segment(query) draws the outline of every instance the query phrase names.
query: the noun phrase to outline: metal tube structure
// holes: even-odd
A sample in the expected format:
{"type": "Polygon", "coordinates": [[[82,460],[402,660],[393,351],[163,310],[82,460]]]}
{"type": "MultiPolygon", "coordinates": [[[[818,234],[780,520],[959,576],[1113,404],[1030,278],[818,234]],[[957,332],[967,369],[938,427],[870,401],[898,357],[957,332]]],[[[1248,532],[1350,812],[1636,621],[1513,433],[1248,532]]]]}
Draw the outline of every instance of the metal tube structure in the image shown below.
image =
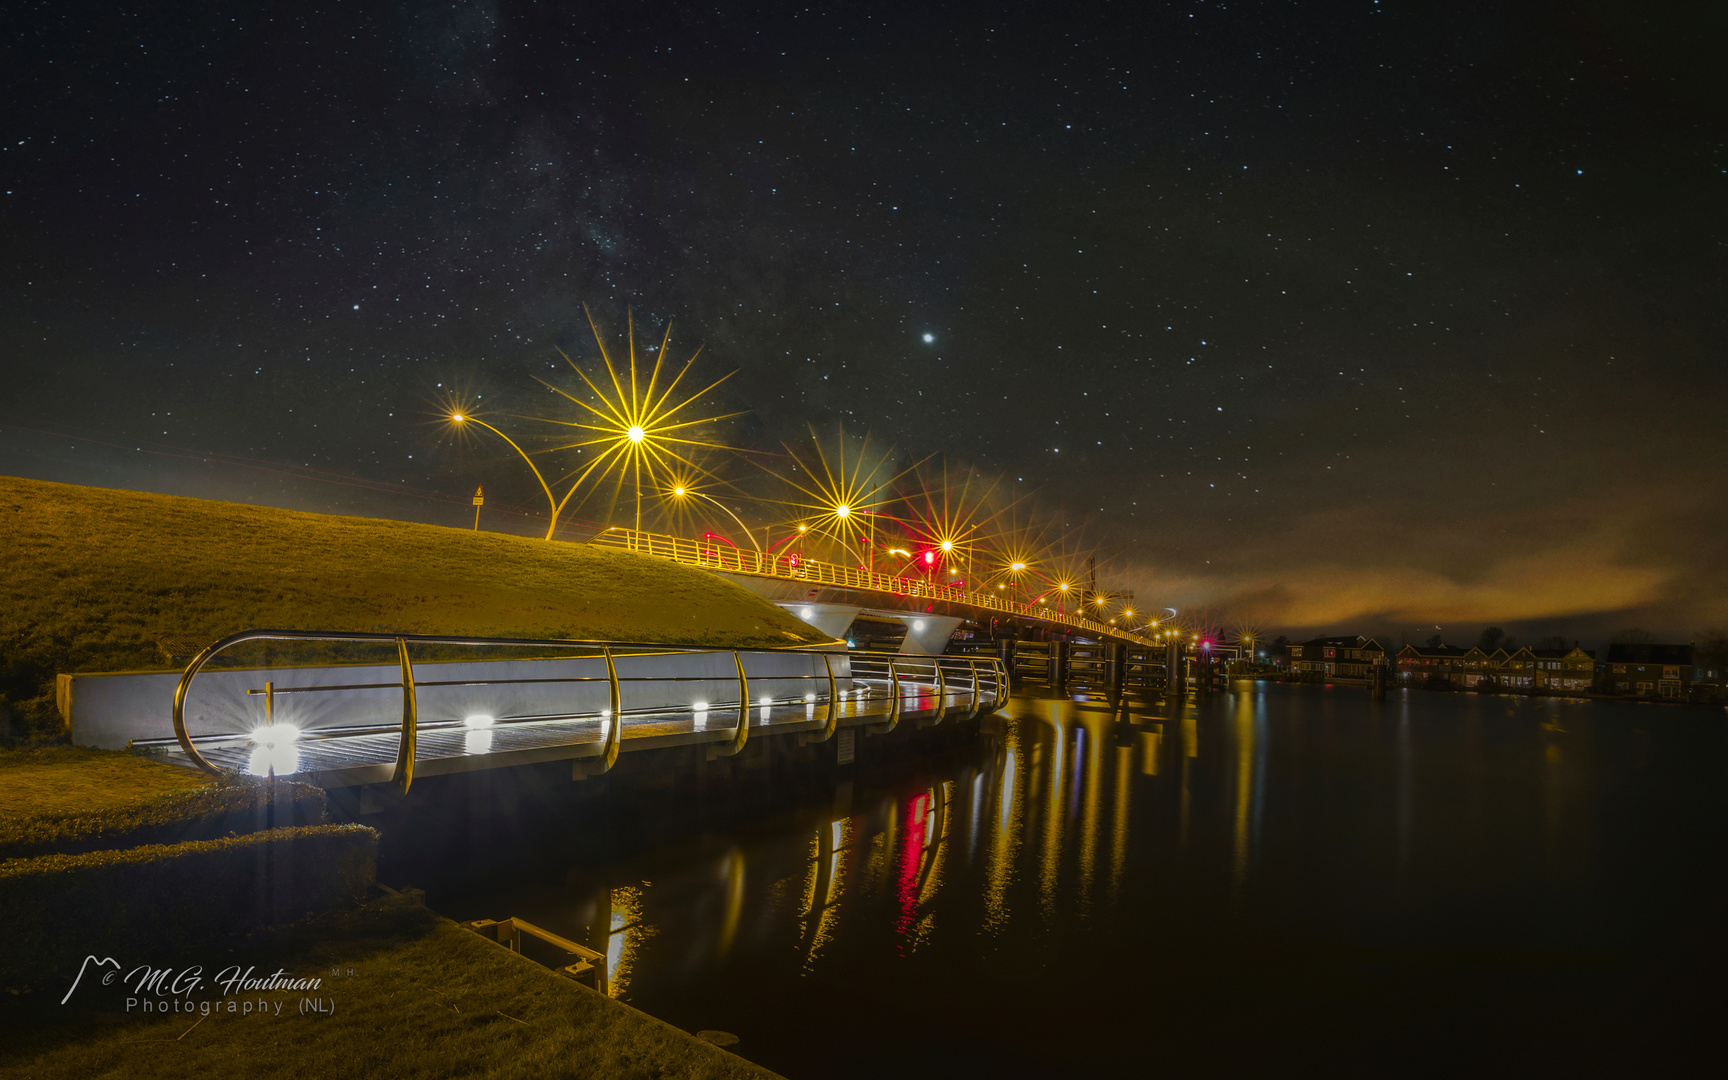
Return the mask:
{"type": "Polygon", "coordinates": [[[824,742],[832,738],[837,731],[839,715],[839,702],[836,679],[834,674],[831,654],[823,653],[828,685],[828,693],[827,712],[821,737],[818,741],[824,742]]]}
{"type": "Polygon", "coordinates": [[[894,659],[889,659],[888,666],[891,687],[890,692],[891,696],[890,711],[885,732],[892,732],[897,726],[902,706],[901,690],[897,668],[894,659]]]}
{"type": "Polygon", "coordinates": [[[392,781],[404,794],[409,790],[413,778],[417,745],[417,702],[412,669],[406,641],[399,636],[396,640],[401,670],[402,688],[402,726],[397,761],[392,781]]]}
{"type": "Polygon", "coordinates": [[[937,708],[934,723],[939,724],[946,718],[947,706],[947,695],[945,674],[942,667],[941,658],[937,657],[933,662],[936,676],[937,702],[937,708]]]}
{"type": "MultiPolygon", "coordinates": [[[[173,738],[134,740],[134,746],[177,745],[187,762],[223,780],[246,769],[243,753],[237,765],[233,744],[247,741],[246,718],[221,710],[218,730],[193,735],[187,725],[193,679],[225,650],[249,641],[345,642],[394,646],[396,671],[382,678],[371,672],[353,682],[282,685],[280,660],[260,663],[263,688],[244,691],[265,696],[266,721],[276,721],[276,696],[401,690],[400,721],[367,712],[346,725],[300,730],[293,738],[332,748],[346,739],[395,734],[394,763],[380,762],[389,772],[365,783],[390,782],[406,792],[429,761],[449,756],[441,750],[429,758],[422,754],[419,691],[430,688],[589,683],[605,681],[607,709],[511,718],[511,722],[585,721],[601,723],[597,748],[592,736],[573,742],[572,774],[596,775],[614,768],[626,736],[622,682],[674,685],[710,681],[714,675],[674,674],[621,675],[618,659],[621,649],[638,658],[731,652],[738,681],[738,722],[730,737],[714,748],[724,757],[740,752],[750,738],[751,678],[741,657],[744,651],[808,656],[812,648],[719,649],[575,640],[446,637],[397,633],[260,629],[228,635],[199,652],[182,674],[173,696],[173,738]],[[418,678],[412,655],[414,646],[532,647],[533,657],[605,665],[603,674],[584,668],[550,677],[522,678],[458,672],[456,679],[418,678]],[[568,655],[544,657],[547,650],[568,650],[568,655]]],[[[879,734],[893,731],[906,712],[901,666],[910,661],[935,664],[937,705],[928,711],[940,721],[948,714],[950,688],[943,656],[859,655],[852,662],[866,664],[864,678],[887,682],[887,716],[878,720],[873,708],[861,704],[856,717],[879,734]]],[[[834,653],[820,647],[821,669],[810,663],[795,665],[798,673],[761,675],[756,681],[826,682],[828,699],[822,723],[785,721],[822,742],[837,735],[844,713],[834,653]]],[[[982,706],[981,664],[966,657],[975,709],[982,706]]],[[[997,702],[1005,698],[1006,678],[1000,661],[991,659],[997,702]]],[[[439,718],[427,730],[444,731],[453,722],[439,718]]],[[[249,735],[256,745],[265,742],[254,727],[249,735]]],[[[649,713],[665,711],[660,704],[642,710],[649,713]]]]}
{"type": "Polygon", "coordinates": [[[733,651],[737,671],[740,695],[738,721],[730,754],[736,754],[743,749],[748,738],[749,718],[749,696],[748,681],[739,651],[733,651]]]}
{"type": "Polygon", "coordinates": [[[611,712],[605,744],[597,772],[608,772],[615,764],[621,748],[623,717],[620,685],[614,657],[610,646],[603,649],[609,685],[611,712]]]}

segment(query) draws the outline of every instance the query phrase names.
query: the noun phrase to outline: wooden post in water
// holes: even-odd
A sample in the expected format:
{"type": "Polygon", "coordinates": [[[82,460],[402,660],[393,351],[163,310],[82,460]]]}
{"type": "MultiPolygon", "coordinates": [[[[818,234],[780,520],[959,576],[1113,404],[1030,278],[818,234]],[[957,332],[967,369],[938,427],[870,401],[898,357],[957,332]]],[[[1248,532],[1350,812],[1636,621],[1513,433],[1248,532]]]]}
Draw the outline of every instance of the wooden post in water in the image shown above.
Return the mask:
{"type": "Polygon", "coordinates": [[[1066,640],[1052,639],[1049,644],[1048,676],[1052,692],[1060,694],[1064,692],[1068,675],[1070,643],[1066,640]]]}

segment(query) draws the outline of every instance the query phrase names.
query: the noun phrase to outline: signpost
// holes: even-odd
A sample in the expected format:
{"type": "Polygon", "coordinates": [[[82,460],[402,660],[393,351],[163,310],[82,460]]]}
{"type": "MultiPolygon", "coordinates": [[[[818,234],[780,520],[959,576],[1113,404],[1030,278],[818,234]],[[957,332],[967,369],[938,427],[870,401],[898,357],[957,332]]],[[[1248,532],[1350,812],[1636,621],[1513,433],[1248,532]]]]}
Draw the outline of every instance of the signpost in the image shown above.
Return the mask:
{"type": "Polygon", "coordinates": [[[471,502],[475,508],[474,529],[477,533],[480,509],[483,505],[483,485],[477,487],[471,502]]]}

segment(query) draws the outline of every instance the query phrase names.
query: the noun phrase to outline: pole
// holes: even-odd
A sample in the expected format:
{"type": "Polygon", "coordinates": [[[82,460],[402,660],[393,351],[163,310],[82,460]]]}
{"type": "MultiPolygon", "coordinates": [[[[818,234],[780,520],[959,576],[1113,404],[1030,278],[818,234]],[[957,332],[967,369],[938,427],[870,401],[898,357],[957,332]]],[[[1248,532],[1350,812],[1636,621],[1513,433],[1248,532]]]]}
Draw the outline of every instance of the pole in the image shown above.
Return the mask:
{"type": "Polygon", "coordinates": [[[478,531],[478,522],[480,514],[480,509],[483,505],[483,485],[477,486],[472,502],[474,509],[474,531],[478,531]]]}

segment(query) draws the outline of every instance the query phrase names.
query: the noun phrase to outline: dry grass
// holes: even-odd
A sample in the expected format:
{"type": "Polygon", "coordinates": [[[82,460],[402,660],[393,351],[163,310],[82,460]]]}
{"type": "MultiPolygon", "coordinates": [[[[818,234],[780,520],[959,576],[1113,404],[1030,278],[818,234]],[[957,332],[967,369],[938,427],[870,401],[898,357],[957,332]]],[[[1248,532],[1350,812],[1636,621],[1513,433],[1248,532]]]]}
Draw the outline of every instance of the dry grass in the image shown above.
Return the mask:
{"type": "Polygon", "coordinates": [[[591,638],[735,646],[787,646],[816,641],[809,628],[761,598],[715,576],[666,561],[609,549],[384,520],[319,515],[272,508],[0,477],[0,549],[6,552],[6,572],[0,576],[0,701],[38,731],[54,729],[53,680],[55,673],[169,667],[161,639],[211,640],[242,629],[264,627],[494,636],[591,638]]]}
{"type": "Polygon", "coordinates": [[[167,795],[209,786],[210,778],[194,771],[118,752],[72,747],[46,747],[30,750],[0,750],[0,818],[11,820],[26,816],[48,816],[115,809],[150,802],[167,795]]]}
{"type": "Polygon", "coordinates": [[[301,1077],[542,1077],[771,1078],[774,1074],[594,992],[420,909],[390,900],[354,914],[330,917],[300,932],[301,943],[241,945],[222,964],[237,962],[325,979],[316,996],[336,999],[332,1014],[299,1014],[300,993],[248,994],[283,1003],[281,1015],[240,1015],[124,1017],[121,996],[111,1005],[99,997],[102,1012],[69,1017],[51,1001],[32,1003],[51,1025],[0,1051],[0,1072],[22,1078],[125,1077],[129,1080],[182,1080],[194,1076],[301,1077]],[[330,978],[330,968],[354,969],[354,977],[330,978]]]}

